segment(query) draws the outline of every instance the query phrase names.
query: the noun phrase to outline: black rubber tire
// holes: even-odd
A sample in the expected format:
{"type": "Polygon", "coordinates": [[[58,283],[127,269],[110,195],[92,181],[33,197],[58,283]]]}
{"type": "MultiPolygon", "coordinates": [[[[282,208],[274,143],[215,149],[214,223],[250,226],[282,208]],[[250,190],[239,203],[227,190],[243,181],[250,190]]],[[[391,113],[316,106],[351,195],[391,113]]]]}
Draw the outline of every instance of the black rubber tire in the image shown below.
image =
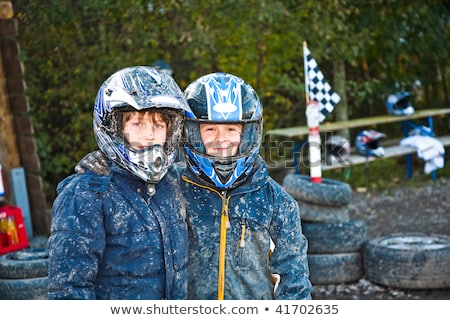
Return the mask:
{"type": "Polygon", "coordinates": [[[347,222],[331,223],[302,223],[302,229],[304,234],[308,241],[308,253],[313,254],[336,253],[360,252],[364,244],[367,240],[367,230],[365,222],[361,220],[352,220],[347,222]]]}
{"type": "Polygon", "coordinates": [[[43,300],[47,299],[47,293],[48,277],[38,277],[40,278],[16,279],[0,279],[0,300],[43,300]]]}
{"type": "Polygon", "coordinates": [[[7,279],[15,279],[36,278],[48,276],[48,252],[47,248],[28,248],[22,250],[11,252],[0,256],[0,278],[7,279]]]}
{"type": "Polygon", "coordinates": [[[336,180],[326,178],[322,178],[321,183],[310,182],[311,177],[306,175],[296,174],[295,173],[286,175],[282,184],[287,192],[296,199],[308,202],[322,205],[339,206],[343,206],[349,204],[352,198],[352,190],[349,184],[336,180]]]}
{"type": "Polygon", "coordinates": [[[450,288],[450,237],[445,235],[428,235],[420,233],[405,233],[403,234],[396,234],[372,239],[363,246],[363,260],[367,279],[375,283],[390,287],[408,289],[429,289],[450,288]]]}
{"type": "Polygon", "coordinates": [[[312,203],[305,201],[298,200],[299,211],[302,221],[316,222],[321,223],[336,223],[349,221],[349,208],[347,205],[343,206],[329,205],[324,205],[312,203]]]}
{"type": "Polygon", "coordinates": [[[310,274],[310,280],[313,285],[335,284],[339,284],[352,282],[356,282],[364,276],[364,272],[361,253],[357,252],[351,253],[327,254],[307,254],[310,274]]]}

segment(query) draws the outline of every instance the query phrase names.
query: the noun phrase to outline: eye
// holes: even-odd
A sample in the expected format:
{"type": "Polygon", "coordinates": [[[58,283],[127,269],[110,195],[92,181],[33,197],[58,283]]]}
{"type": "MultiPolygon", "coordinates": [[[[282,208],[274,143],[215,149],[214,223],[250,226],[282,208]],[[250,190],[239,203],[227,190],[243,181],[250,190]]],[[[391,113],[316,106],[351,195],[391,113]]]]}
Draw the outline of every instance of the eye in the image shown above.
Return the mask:
{"type": "Polygon", "coordinates": [[[137,121],[136,122],[132,122],[132,126],[138,127],[139,128],[143,126],[143,124],[141,122],[137,121]]]}
{"type": "Polygon", "coordinates": [[[209,132],[214,132],[215,130],[216,129],[212,126],[204,126],[202,129],[202,131],[209,132]]]}
{"type": "Polygon", "coordinates": [[[241,128],[237,126],[229,126],[227,130],[229,134],[234,135],[240,135],[241,133],[241,128]]]}
{"type": "Polygon", "coordinates": [[[166,128],[166,123],[162,121],[160,122],[156,122],[154,126],[156,126],[154,127],[158,129],[162,129],[166,128]]]}

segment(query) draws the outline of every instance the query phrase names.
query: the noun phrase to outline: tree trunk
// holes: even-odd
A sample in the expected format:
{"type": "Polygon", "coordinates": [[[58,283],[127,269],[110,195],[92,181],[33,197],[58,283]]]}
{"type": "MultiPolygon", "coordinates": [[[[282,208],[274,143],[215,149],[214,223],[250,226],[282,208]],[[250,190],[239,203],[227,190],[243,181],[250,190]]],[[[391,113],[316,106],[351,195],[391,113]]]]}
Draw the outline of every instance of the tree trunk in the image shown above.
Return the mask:
{"type": "MultiPolygon", "coordinates": [[[[338,93],[341,98],[340,102],[338,104],[335,108],[335,121],[344,121],[349,119],[348,114],[348,108],[347,97],[345,88],[346,76],[345,68],[345,64],[344,60],[338,60],[333,63],[334,86],[333,84],[334,89],[333,90],[338,93]]],[[[350,140],[350,133],[349,129],[342,129],[336,133],[350,140]]]]}

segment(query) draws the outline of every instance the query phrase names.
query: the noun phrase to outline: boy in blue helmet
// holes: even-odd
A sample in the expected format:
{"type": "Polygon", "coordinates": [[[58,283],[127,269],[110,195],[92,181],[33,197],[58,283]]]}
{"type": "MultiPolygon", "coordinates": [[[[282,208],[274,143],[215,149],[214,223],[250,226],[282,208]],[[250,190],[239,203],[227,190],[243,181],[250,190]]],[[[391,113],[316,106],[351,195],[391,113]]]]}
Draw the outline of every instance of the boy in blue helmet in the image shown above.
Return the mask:
{"type": "MultiPolygon", "coordinates": [[[[311,286],[307,258],[307,241],[302,233],[300,216],[297,202],[277,183],[269,176],[267,167],[259,153],[262,136],[262,106],[256,93],[250,85],[234,75],[223,73],[214,73],[198,78],[186,88],[185,95],[192,111],[186,118],[184,152],[187,167],[180,173],[182,190],[186,199],[189,235],[188,286],[188,299],[311,299],[311,286]],[[277,276],[279,281],[276,287],[274,280],[277,276]],[[271,242],[275,246],[271,253],[271,242]]],[[[83,167],[94,168],[95,162],[82,160],[83,167]]]]}
{"type": "Polygon", "coordinates": [[[186,277],[187,249],[187,227],[185,219],[185,205],[175,172],[171,169],[182,134],[185,112],[190,112],[182,91],[171,77],[152,68],[139,66],[122,69],[110,76],[99,89],[94,107],[94,130],[99,147],[106,157],[109,176],[100,176],[89,172],[82,175],[76,174],[68,177],[58,185],[58,197],[54,200],[49,245],[48,299],[185,299],[187,295],[186,277]]]}
{"type": "Polygon", "coordinates": [[[184,151],[187,169],[182,174],[182,189],[187,201],[189,237],[188,294],[190,299],[309,299],[311,288],[307,258],[307,242],[302,233],[299,211],[295,200],[269,176],[266,165],[259,154],[262,136],[262,106],[256,93],[250,85],[234,75],[223,73],[213,73],[199,78],[186,88],[185,94],[193,115],[187,116],[184,151]],[[280,280],[276,289],[273,280],[273,275],[278,275],[280,280]],[[271,240],[275,246],[271,255],[271,240]]]}

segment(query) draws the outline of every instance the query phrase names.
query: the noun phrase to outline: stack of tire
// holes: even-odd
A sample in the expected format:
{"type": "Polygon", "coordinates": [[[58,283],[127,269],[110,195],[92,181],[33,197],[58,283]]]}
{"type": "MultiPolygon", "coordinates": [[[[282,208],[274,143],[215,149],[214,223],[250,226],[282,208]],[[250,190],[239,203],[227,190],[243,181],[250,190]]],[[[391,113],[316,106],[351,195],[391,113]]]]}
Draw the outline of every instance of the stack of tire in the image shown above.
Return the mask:
{"type": "Polygon", "coordinates": [[[30,241],[30,247],[25,249],[20,250],[7,253],[0,256],[0,300],[38,300],[47,299],[48,267],[48,251],[46,247],[46,242],[38,240],[37,242],[30,241]]]}
{"type": "Polygon", "coordinates": [[[321,183],[312,182],[309,176],[294,173],[286,175],[283,181],[283,186],[287,192],[297,200],[301,214],[303,232],[308,241],[308,260],[310,272],[310,280],[313,285],[338,284],[359,281],[364,275],[362,252],[363,245],[367,240],[367,230],[364,221],[358,220],[349,220],[349,207],[352,197],[351,186],[343,182],[322,177],[321,183]]]}

